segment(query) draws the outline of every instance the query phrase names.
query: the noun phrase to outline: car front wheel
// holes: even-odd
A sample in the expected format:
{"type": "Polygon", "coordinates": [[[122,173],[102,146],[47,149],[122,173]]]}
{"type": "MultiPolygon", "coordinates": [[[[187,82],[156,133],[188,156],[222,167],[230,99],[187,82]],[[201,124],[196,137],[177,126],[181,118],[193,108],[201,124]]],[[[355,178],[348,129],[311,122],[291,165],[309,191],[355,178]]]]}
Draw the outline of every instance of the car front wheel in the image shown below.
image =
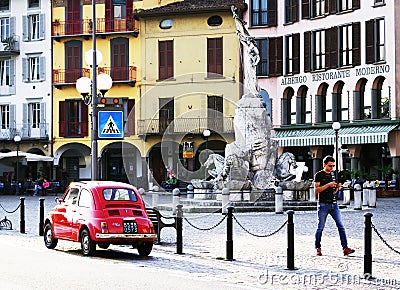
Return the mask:
{"type": "Polygon", "coordinates": [[[81,234],[80,239],[81,243],[81,247],[83,255],[88,256],[89,256],[94,254],[96,248],[96,244],[94,243],[90,237],[90,234],[88,230],[86,229],[84,229],[81,234]]]}
{"type": "Polygon", "coordinates": [[[149,242],[142,242],[144,243],[139,243],[137,246],[137,248],[139,255],[143,256],[147,256],[151,253],[153,245],[153,243],[149,242]]]}
{"type": "Polygon", "coordinates": [[[49,249],[53,249],[57,246],[58,240],[59,239],[54,238],[53,234],[52,233],[52,228],[50,223],[47,223],[44,230],[44,238],[45,246],[49,249]]]}

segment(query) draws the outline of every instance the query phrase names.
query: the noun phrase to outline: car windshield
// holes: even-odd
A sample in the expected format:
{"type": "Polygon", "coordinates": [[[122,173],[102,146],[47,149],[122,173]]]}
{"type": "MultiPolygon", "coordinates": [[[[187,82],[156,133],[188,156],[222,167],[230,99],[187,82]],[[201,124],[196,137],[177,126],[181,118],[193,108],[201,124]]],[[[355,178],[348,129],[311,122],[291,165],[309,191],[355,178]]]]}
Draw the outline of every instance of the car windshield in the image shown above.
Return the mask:
{"type": "Polygon", "coordinates": [[[136,195],[134,191],[130,189],[122,188],[105,188],[107,189],[103,189],[103,196],[105,200],[112,201],[136,201],[138,200],[136,195]]]}

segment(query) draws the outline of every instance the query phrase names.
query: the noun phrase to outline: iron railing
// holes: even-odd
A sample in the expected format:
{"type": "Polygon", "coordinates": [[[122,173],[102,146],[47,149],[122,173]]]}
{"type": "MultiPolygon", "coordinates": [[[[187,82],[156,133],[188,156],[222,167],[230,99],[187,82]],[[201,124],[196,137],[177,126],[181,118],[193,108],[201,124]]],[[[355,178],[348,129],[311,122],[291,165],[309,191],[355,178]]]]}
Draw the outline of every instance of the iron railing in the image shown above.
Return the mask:
{"type": "Polygon", "coordinates": [[[135,66],[126,66],[122,67],[99,67],[98,69],[98,73],[104,73],[110,75],[113,81],[130,81],[135,82],[136,80],[137,70],[135,66]]]}
{"type": "Polygon", "coordinates": [[[9,128],[4,128],[0,127],[0,140],[13,140],[14,136],[19,135],[23,140],[32,139],[49,139],[49,123],[40,123],[33,125],[29,123],[17,124],[14,123],[13,125],[8,127],[9,128]]]}
{"type": "MultiPolygon", "coordinates": [[[[90,77],[90,69],[86,68],[80,68],[76,69],[57,69],[53,70],[53,84],[70,84],[74,83],[81,77],[90,77]]],[[[113,81],[123,81],[136,82],[137,70],[135,66],[127,66],[123,67],[98,67],[98,74],[103,73],[110,75],[113,81]]]]}
{"type": "Polygon", "coordinates": [[[10,36],[6,38],[1,40],[0,47],[0,56],[4,56],[19,55],[20,53],[20,43],[19,36],[10,36]]]}
{"type": "Polygon", "coordinates": [[[79,68],[75,69],[54,69],[53,72],[53,84],[69,84],[74,83],[81,77],[90,77],[90,69],[84,68],[79,68]]]}
{"type": "Polygon", "coordinates": [[[202,134],[205,129],[214,130],[212,131],[223,133],[234,133],[233,117],[225,117],[221,118],[217,118],[213,119],[207,118],[177,118],[172,120],[162,119],[151,119],[139,120],[137,121],[138,129],[138,135],[146,135],[151,134],[158,135],[167,133],[168,134],[187,133],[198,134],[202,134]]]}
{"type": "MultiPolygon", "coordinates": [[[[84,20],[72,21],[52,21],[52,36],[63,36],[85,34],[91,34],[93,25],[92,19],[82,19],[84,20]]],[[[139,28],[138,22],[134,19],[113,19],[97,18],[96,27],[96,33],[103,33],[122,32],[133,33],[137,35],[139,28]]]]}

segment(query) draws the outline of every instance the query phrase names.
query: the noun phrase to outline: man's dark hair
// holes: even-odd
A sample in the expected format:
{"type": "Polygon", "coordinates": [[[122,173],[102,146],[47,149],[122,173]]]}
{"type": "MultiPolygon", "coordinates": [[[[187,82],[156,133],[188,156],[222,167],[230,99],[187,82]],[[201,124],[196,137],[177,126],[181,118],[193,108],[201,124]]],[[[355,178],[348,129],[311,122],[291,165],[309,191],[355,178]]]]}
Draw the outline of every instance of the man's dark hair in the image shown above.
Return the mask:
{"type": "Polygon", "coordinates": [[[330,155],[326,156],[323,160],[323,163],[326,164],[328,164],[328,162],[335,162],[335,159],[331,156],[330,155]]]}

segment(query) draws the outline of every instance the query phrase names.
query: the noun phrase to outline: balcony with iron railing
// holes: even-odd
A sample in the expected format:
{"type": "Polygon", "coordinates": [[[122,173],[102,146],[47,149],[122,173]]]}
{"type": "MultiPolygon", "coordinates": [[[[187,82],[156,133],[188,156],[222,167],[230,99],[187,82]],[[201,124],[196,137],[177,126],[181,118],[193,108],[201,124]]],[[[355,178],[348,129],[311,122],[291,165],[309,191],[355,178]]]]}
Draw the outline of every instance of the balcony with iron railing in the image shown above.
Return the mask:
{"type": "MultiPolygon", "coordinates": [[[[130,33],[137,38],[139,31],[139,26],[138,21],[132,18],[130,19],[113,19],[97,18],[96,23],[96,34],[123,33],[130,33]]],[[[52,36],[55,37],[67,36],[76,35],[90,35],[92,32],[93,24],[92,19],[82,19],[84,20],[72,21],[62,21],[56,20],[52,22],[52,36]]]]}
{"type": "MultiPolygon", "coordinates": [[[[57,86],[68,85],[74,85],[80,77],[90,77],[91,73],[91,70],[87,68],[80,68],[76,69],[53,69],[53,85],[57,86]]],[[[127,83],[134,87],[136,80],[137,70],[135,66],[126,66],[124,67],[99,67],[97,71],[98,74],[104,73],[110,75],[113,81],[114,82],[123,83],[127,83]]]]}
{"type": "Polygon", "coordinates": [[[13,140],[14,136],[19,135],[24,140],[36,140],[41,139],[48,140],[49,136],[49,123],[45,123],[29,124],[31,123],[15,124],[15,123],[8,126],[0,126],[0,140],[13,140]]]}
{"type": "Polygon", "coordinates": [[[139,120],[137,121],[138,129],[138,134],[143,136],[148,135],[178,134],[186,133],[197,134],[202,134],[205,129],[208,129],[216,132],[217,133],[234,133],[234,128],[233,117],[223,117],[211,119],[209,118],[177,118],[172,120],[162,119],[151,119],[139,120]]]}
{"type": "Polygon", "coordinates": [[[79,68],[75,69],[53,69],[53,85],[59,86],[62,85],[70,85],[75,84],[77,80],[81,77],[90,77],[90,69],[84,68],[79,68]]]}
{"type": "Polygon", "coordinates": [[[122,67],[99,67],[98,69],[98,73],[104,73],[110,75],[114,83],[115,82],[125,82],[129,83],[133,86],[135,85],[136,81],[137,72],[137,68],[134,66],[126,66],[122,67]]]}

